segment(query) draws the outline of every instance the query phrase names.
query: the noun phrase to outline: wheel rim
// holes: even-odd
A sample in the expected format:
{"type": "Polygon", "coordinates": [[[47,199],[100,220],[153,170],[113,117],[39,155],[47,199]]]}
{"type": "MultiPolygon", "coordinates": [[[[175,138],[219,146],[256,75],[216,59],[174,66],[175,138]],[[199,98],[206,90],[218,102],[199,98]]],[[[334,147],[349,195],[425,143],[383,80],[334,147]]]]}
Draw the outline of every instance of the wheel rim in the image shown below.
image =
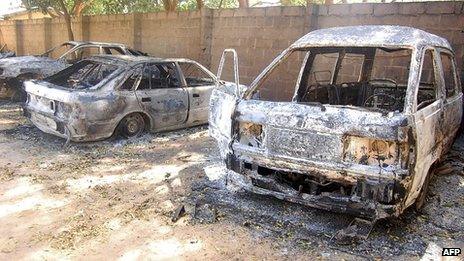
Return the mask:
{"type": "Polygon", "coordinates": [[[144,129],[144,121],[141,115],[137,114],[129,116],[128,116],[125,122],[125,132],[126,136],[131,137],[136,136],[142,133],[144,129]]]}

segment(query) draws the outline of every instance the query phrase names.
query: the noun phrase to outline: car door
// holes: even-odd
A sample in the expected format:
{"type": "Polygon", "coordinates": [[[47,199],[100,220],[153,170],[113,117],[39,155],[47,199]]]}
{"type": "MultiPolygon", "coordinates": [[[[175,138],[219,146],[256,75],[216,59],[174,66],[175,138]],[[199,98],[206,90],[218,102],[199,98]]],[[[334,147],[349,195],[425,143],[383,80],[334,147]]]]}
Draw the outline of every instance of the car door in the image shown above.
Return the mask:
{"type": "MultiPolygon", "coordinates": [[[[413,114],[415,125],[416,147],[416,163],[414,167],[415,176],[414,176],[410,194],[406,204],[409,205],[415,200],[421,189],[429,170],[430,166],[437,160],[441,153],[439,145],[442,141],[443,136],[441,127],[443,123],[443,92],[440,80],[440,75],[437,69],[438,59],[436,50],[433,48],[422,50],[423,55],[421,60],[422,66],[417,67],[422,69],[420,70],[417,85],[411,88],[417,88],[416,100],[417,106],[416,112],[413,114]]],[[[411,66],[413,69],[415,66],[411,66]]]]}
{"type": "Polygon", "coordinates": [[[188,123],[199,124],[203,124],[208,122],[209,104],[212,91],[216,85],[216,80],[214,76],[204,68],[195,62],[179,62],[178,64],[185,83],[189,98],[189,110],[188,123]]]}
{"type": "Polygon", "coordinates": [[[441,80],[444,87],[445,94],[444,95],[443,115],[444,115],[443,119],[444,123],[442,125],[443,140],[444,146],[447,150],[451,146],[457,131],[459,129],[462,116],[462,94],[456,70],[456,66],[454,56],[450,51],[443,49],[439,49],[439,53],[440,61],[439,65],[441,80]]]}
{"type": "Polygon", "coordinates": [[[232,120],[236,107],[236,106],[243,96],[240,90],[239,78],[238,61],[237,53],[233,48],[224,50],[219,63],[217,78],[217,87],[212,91],[209,103],[209,114],[208,118],[209,124],[209,133],[218,143],[220,150],[221,157],[224,159],[231,153],[232,129],[232,120]],[[235,83],[224,82],[220,80],[225,62],[226,54],[233,54],[234,79],[235,83]]]}
{"type": "Polygon", "coordinates": [[[159,130],[181,125],[186,122],[188,113],[188,93],[186,89],[181,86],[179,73],[174,63],[148,63],[144,65],[141,79],[135,92],[138,100],[144,111],[151,116],[154,121],[154,127],[159,130]]]}

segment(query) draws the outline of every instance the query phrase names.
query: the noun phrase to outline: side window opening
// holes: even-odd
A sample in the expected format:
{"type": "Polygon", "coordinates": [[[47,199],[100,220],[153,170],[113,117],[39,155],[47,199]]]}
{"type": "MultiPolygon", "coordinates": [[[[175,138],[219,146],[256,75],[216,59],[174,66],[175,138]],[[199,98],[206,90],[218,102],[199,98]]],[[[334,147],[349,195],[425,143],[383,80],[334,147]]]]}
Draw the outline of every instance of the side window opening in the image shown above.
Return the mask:
{"type": "Polygon", "coordinates": [[[100,51],[100,47],[96,46],[91,46],[93,47],[86,47],[79,50],[76,52],[80,53],[80,59],[85,58],[92,56],[101,54],[100,51]]]}
{"type": "Polygon", "coordinates": [[[446,94],[446,98],[448,98],[453,96],[458,93],[457,92],[456,87],[457,89],[456,76],[455,67],[453,59],[451,55],[447,53],[440,53],[440,56],[442,64],[443,73],[445,88],[446,94]]]}
{"type": "Polygon", "coordinates": [[[169,88],[175,88],[180,86],[180,81],[179,81],[177,72],[176,67],[174,63],[166,63],[162,64],[157,64],[155,65],[157,69],[157,73],[152,75],[151,83],[152,89],[169,88]]]}
{"type": "Polygon", "coordinates": [[[201,69],[198,65],[194,63],[184,62],[179,62],[179,65],[181,69],[187,84],[187,86],[192,87],[200,86],[211,85],[215,84],[214,79],[201,69]]]}
{"type": "Polygon", "coordinates": [[[140,90],[152,89],[171,88],[175,88],[180,86],[180,81],[179,83],[177,71],[174,63],[159,63],[157,64],[149,64],[144,66],[140,83],[137,89],[140,90]]]}
{"type": "Polygon", "coordinates": [[[437,87],[435,75],[436,71],[435,70],[433,55],[433,50],[426,50],[424,54],[422,68],[420,78],[419,86],[417,94],[417,108],[418,110],[425,107],[430,104],[436,101],[437,93],[437,87]]]}
{"type": "Polygon", "coordinates": [[[133,70],[128,73],[129,76],[127,78],[122,84],[120,88],[120,90],[133,90],[135,86],[135,84],[141,73],[141,69],[140,67],[133,70]]]}
{"type": "Polygon", "coordinates": [[[315,54],[314,59],[312,63],[313,65],[309,73],[308,78],[308,86],[322,85],[326,85],[331,84],[335,67],[338,59],[338,53],[326,53],[322,54],[315,54]]]}
{"type": "Polygon", "coordinates": [[[67,43],[65,43],[61,45],[53,48],[49,50],[45,53],[43,55],[51,58],[58,59],[67,52],[73,48],[74,48],[74,45],[67,43]]]}
{"type": "Polygon", "coordinates": [[[85,47],[79,48],[76,50],[70,53],[65,57],[66,61],[70,63],[74,63],[85,58],[89,58],[88,57],[100,54],[100,49],[99,47],[91,46],[87,46],[85,47]]]}
{"type": "MultiPolygon", "coordinates": [[[[305,51],[294,51],[289,56],[270,72],[266,79],[262,82],[258,88],[258,93],[256,93],[252,96],[261,100],[271,101],[290,102],[293,97],[300,70],[307,52],[305,51]]],[[[320,77],[325,77],[323,72],[320,77]]]]}
{"type": "Polygon", "coordinates": [[[118,47],[103,47],[103,50],[105,54],[112,55],[123,55],[124,53],[122,49],[118,47]]]}
{"type": "Polygon", "coordinates": [[[141,79],[139,84],[137,88],[137,90],[146,90],[150,89],[152,75],[158,73],[157,68],[149,65],[147,65],[143,67],[141,79]]]}

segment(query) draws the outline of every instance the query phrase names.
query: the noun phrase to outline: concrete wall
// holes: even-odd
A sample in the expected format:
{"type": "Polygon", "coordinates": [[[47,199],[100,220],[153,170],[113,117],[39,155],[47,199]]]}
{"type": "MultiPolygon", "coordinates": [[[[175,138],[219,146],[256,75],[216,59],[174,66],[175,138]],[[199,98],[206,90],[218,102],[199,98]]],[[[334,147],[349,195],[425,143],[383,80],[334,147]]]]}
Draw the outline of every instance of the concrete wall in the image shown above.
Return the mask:
{"type": "MultiPolygon", "coordinates": [[[[460,66],[464,55],[464,2],[445,2],[393,3],[384,4],[376,3],[321,5],[312,5],[305,7],[279,7],[236,9],[208,10],[174,13],[156,13],[117,15],[86,16],[73,22],[76,39],[125,43],[155,56],[164,57],[184,57],[197,60],[215,72],[223,49],[228,48],[235,48],[239,55],[241,83],[250,83],[265,66],[280,52],[301,36],[314,29],[348,25],[386,24],[413,26],[447,38],[455,50],[460,66]]],[[[30,54],[39,53],[66,40],[67,34],[63,19],[40,19],[21,21],[0,21],[0,28],[4,41],[10,49],[15,50],[20,54],[30,54]]],[[[281,71],[282,78],[294,69],[290,65],[287,72],[281,71]]],[[[225,72],[227,77],[231,77],[231,65],[225,72]]]]}

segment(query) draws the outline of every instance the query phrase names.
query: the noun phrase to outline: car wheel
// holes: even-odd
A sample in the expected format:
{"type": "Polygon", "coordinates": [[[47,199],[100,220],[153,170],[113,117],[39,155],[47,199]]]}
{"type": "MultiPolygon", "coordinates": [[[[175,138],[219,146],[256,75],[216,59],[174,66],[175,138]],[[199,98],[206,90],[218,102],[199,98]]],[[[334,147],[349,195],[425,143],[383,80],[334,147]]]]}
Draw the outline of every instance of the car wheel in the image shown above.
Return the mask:
{"type": "Polygon", "coordinates": [[[7,82],[7,88],[9,88],[9,92],[11,93],[11,101],[14,102],[25,102],[25,92],[22,86],[23,82],[21,80],[14,78],[7,82]]]}
{"type": "Polygon", "coordinates": [[[144,119],[142,115],[138,113],[134,113],[127,116],[121,121],[119,130],[121,135],[126,138],[130,138],[135,137],[140,135],[144,132],[145,128],[145,123],[144,119]]]}
{"type": "Polygon", "coordinates": [[[421,190],[415,203],[415,208],[417,211],[421,210],[425,203],[428,190],[429,190],[429,185],[434,173],[434,167],[432,166],[429,171],[422,186],[421,190]]]}

